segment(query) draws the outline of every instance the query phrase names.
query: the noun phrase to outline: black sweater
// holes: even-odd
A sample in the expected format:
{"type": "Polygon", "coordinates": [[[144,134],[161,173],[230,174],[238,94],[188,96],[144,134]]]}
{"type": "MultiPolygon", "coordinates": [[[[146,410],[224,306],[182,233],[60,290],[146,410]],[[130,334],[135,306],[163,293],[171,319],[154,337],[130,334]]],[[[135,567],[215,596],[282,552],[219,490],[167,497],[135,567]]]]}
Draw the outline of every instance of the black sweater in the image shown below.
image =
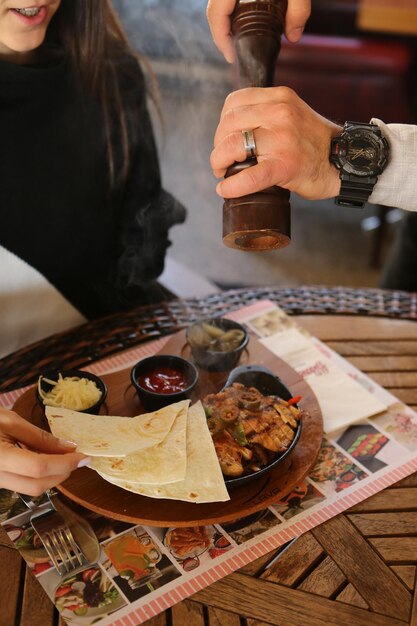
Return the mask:
{"type": "MultiPolygon", "coordinates": [[[[0,244],[38,270],[88,319],[157,299],[155,280],[162,271],[169,227],[185,220],[185,209],[162,189],[156,149],[146,102],[143,74],[129,61],[129,73],[121,69],[120,76],[124,104],[128,112],[131,153],[131,168],[127,185],[117,184],[110,194],[109,171],[101,105],[75,85],[67,60],[62,57],[44,66],[21,66],[0,61],[0,244]]],[[[120,170],[120,142],[116,124],[111,132],[115,143],[116,175],[120,170]]]]}

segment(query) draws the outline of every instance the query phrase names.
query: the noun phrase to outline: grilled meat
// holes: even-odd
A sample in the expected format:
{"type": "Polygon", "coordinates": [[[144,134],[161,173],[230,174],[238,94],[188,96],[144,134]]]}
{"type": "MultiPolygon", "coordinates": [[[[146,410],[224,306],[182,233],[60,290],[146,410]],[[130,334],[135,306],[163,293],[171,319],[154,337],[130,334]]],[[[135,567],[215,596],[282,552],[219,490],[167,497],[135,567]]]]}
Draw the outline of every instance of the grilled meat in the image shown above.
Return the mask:
{"type": "Polygon", "coordinates": [[[222,470],[226,476],[239,476],[245,473],[257,471],[268,464],[275,454],[286,451],[294,438],[301,414],[300,410],[286,401],[274,396],[263,396],[255,387],[248,388],[239,383],[235,383],[217,394],[209,394],[203,401],[208,418],[209,426],[222,470]]]}
{"type": "Polygon", "coordinates": [[[236,442],[232,436],[227,430],[223,430],[222,434],[214,440],[214,444],[221,468],[224,475],[233,477],[240,476],[244,473],[243,461],[247,461],[251,459],[253,455],[252,451],[236,442]]]}

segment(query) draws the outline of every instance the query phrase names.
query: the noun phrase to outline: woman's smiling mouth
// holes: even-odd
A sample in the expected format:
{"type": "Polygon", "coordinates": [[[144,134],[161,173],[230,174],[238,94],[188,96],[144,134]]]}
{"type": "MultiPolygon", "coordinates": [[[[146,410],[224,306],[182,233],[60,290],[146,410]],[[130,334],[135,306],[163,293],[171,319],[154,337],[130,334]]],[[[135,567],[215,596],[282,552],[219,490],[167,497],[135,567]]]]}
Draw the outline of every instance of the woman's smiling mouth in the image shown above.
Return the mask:
{"type": "Polygon", "coordinates": [[[29,7],[31,8],[13,9],[16,11],[27,17],[34,17],[39,14],[40,10],[40,7],[29,7]]]}
{"type": "Polygon", "coordinates": [[[34,26],[39,25],[43,23],[47,15],[47,8],[44,4],[43,6],[33,6],[21,8],[17,8],[11,9],[11,13],[12,13],[22,22],[26,25],[30,25],[34,26]]]}

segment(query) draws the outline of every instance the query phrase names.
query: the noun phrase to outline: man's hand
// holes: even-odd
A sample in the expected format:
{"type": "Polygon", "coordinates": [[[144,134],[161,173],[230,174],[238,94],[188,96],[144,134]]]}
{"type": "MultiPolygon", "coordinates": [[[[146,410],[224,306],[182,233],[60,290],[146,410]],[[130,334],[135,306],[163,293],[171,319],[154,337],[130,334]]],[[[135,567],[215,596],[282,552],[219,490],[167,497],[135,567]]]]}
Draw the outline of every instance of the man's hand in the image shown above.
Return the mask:
{"type": "Polygon", "coordinates": [[[217,187],[217,192],[225,198],[238,197],[259,191],[275,185],[288,189],[308,199],[321,199],[337,196],[340,189],[339,173],[329,160],[331,138],[340,133],[341,128],[321,116],[312,109],[290,89],[286,87],[274,87],[272,88],[250,88],[237,91],[228,96],[224,105],[214,141],[214,149],[211,155],[211,163],[215,177],[223,177],[227,168],[234,162],[243,162],[247,157],[245,152],[242,130],[253,130],[256,143],[257,164],[223,180],[217,187]]]}
{"type": "Polygon", "coordinates": [[[34,496],[38,496],[46,490],[64,481],[77,467],[88,463],[89,458],[82,454],[74,452],[76,444],[59,440],[51,434],[38,428],[16,414],[0,407],[0,487],[34,496]]]}
{"type": "MultiPolygon", "coordinates": [[[[234,62],[235,58],[235,53],[231,36],[231,15],[235,8],[236,0],[208,0],[207,8],[206,12],[213,39],[217,47],[223,54],[226,60],[230,63],[234,62]]],[[[306,22],[310,15],[311,9],[311,0],[288,0],[288,4],[285,23],[285,34],[288,40],[293,43],[299,41],[303,32],[306,22]]]]}

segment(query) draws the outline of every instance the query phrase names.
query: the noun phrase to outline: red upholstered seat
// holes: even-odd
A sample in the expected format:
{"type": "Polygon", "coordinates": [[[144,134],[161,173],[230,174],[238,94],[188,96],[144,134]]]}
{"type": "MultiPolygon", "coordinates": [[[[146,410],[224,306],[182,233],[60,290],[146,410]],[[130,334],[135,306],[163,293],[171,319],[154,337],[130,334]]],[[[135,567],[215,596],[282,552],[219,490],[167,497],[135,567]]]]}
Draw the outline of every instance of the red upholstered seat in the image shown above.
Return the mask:
{"type": "Polygon", "coordinates": [[[405,42],[316,35],[304,35],[299,44],[289,44],[284,39],[275,74],[275,84],[290,86],[317,111],[329,118],[341,123],[347,120],[368,121],[372,117],[378,117],[387,122],[410,122],[411,118],[409,93],[412,56],[409,45],[405,42]]]}

